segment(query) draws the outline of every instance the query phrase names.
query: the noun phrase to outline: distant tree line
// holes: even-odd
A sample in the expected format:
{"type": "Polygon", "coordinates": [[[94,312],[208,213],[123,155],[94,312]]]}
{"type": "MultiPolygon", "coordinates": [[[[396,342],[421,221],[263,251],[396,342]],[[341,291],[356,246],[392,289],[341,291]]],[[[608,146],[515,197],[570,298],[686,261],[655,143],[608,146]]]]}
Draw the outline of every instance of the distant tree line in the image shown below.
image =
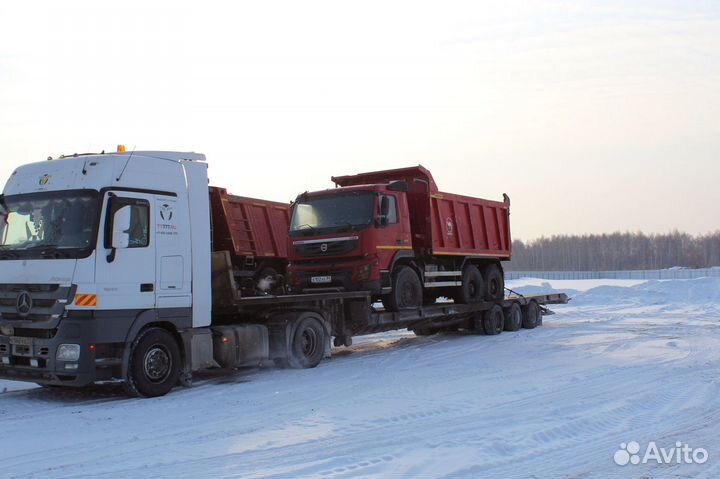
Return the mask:
{"type": "Polygon", "coordinates": [[[720,231],[706,235],[694,236],[676,231],[668,234],[619,233],[596,235],[558,235],[526,242],[518,240],[513,242],[513,260],[504,264],[505,270],[524,271],[600,271],[623,270],[662,269],[678,266],[696,268],[720,266],[720,231]]]}

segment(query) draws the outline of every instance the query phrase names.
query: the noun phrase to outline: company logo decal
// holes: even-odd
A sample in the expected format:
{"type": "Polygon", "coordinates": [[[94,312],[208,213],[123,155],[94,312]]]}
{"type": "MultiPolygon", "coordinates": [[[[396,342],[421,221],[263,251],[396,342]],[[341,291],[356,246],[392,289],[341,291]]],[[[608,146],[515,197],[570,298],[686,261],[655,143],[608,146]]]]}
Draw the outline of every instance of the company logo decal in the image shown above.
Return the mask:
{"type": "Polygon", "coordinates": [[[39,185],[43,186],[47,184],[51,178],[51,176],[46,174],[39,177],[39,185]]]}
{"type": "Polygon", "coordinates": [[[327,243],[322,243],[320,247],[320,251],[324,253],[327,252],[328,248],[328,247],[327,243]]]}
{"type": "Polygon", "coordinates": [[[171,206],[167,204],[162,204],[159,211],[162,219],[162,220],[166,221],[170,221],[172,219],[173,215],[173,211],[172,206],[171,206]]]}
{"type": "Polygon", "coordinates": [[[446,220],[447,236],[453,236],[454,226],[452,219],[449,216],[446,220]]]}

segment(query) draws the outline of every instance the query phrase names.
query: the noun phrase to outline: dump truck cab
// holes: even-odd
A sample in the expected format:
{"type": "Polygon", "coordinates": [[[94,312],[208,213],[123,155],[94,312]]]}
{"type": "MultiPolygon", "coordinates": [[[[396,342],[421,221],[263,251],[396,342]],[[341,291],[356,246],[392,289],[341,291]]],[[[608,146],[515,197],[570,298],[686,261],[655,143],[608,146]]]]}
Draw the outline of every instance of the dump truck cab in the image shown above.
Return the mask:
{"type": "Polygon", "coordinates": [[[411,231],[405,185],[402,181],[389,184],[359,185],[301,194],[294,202],[289,232],[289,255],[292,266],[290,276],[291,284],[295,290],[366,290],[378,295],[389,287],[388,274],[389,266],[398,255],[412,255],[411,231]]]}

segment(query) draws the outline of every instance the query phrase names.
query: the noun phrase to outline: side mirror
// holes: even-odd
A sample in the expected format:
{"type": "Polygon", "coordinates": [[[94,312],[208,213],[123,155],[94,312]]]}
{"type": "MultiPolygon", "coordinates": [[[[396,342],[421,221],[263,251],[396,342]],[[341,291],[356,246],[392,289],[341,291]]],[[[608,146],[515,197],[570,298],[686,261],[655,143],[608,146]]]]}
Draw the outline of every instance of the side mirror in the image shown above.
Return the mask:
{"type": "Polygon", "coordinates": [[[386,195],[381,197],[380,208],[380,216],[385,217],[387,217],[388,213],[389,213],[390,203],[389,199],[386,195]]]}
{"type": "Polygon", "coordinates": [[[388,215],[390,206],[390,202],[388,196],[380,196],[379,214],[375,222],[376,226],[382,227],[387,226],[389,222],[388,219],[388,215]]]}
{"type": "Polygon", "coordinates": [[[126,248],[129,246],[129,241],[130,235],[129,233],[130,227],[132,206],[127,205],[122,207],[116,211],[113,217],[113,226],[111,247],[119,249],[126,248]]]}

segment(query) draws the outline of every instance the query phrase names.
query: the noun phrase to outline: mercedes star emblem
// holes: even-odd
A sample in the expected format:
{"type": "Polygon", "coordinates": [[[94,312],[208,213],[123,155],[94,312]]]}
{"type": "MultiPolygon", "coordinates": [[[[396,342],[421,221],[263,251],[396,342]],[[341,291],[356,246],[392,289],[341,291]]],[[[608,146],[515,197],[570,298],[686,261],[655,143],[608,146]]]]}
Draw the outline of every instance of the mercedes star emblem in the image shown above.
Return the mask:
{"type": "Polygon", "coordinates": [[[17,311],[20,316],[26,316],[31,312],[33,301],[28,291],[22,291],[18,296],[16,306],[17,311]]]}

